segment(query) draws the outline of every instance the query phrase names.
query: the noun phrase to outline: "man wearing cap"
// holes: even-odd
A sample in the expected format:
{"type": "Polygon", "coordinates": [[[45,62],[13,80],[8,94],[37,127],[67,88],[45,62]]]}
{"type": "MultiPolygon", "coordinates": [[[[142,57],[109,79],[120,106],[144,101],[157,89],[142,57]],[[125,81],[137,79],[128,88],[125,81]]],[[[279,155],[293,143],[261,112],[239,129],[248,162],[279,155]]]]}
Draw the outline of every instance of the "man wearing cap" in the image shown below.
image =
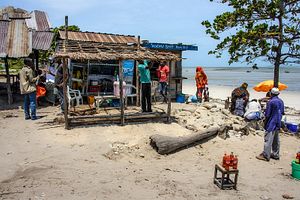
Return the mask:
{"type": "Polygon", "coordinates": [[[271,157],[272,159],[279,160],[279,152],[280,148],[279,137],[279,131],[281,127],[281,120],[282,116],[284,113],[284,104],[282,100],[278,97],[279,93],[279,89],[277,88],[272,88],[271,93],[271,99],[268,101],[267,106],[265,113],[265,130],[266,130],[264,138],[264,147],[263,154],[262,152],[259,156],[255,157],[260,160],[269,161],[271,157]]]}
{"type": "Polygon", "coordinates": [[[25,60],[24,58],[24,65],[20,72],[19,71],[20,85],[20,91],[23,96],[24,94],[24,108],[25,118],[26,120],[30,119],[35,120],[37,119],[36,112],[36,82],[39,80],[40,76],[35,76],[35,74],[33,70],[33,63],[31,59],[30,58],[26,58],[25,60]],[[29,111],[30,108],[31,114],[29,111]]]}

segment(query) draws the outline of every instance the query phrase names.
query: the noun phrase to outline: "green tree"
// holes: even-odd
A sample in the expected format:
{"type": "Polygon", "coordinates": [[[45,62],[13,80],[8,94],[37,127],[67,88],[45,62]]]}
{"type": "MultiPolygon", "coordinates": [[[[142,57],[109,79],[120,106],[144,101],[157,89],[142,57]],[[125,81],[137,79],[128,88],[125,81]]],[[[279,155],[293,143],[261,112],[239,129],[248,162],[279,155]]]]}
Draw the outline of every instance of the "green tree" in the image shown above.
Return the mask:
{"type": "MultiPolygon", "coordinates": [[[[55,50],[57,44],[57,40],[59,36],[59,32],[60,30],[63,31],[65,30],[65,26],[58,26],[60,27],[55,27],[52,31],[54,34],[53,40],[51,46],[51,48],[47,51],[39,51],[41,60],[47,61],[50,56],[52,56],[55,50]]],[[[74,25],[70,25],[69,27],[68,25],[68,31],[80,31],[80,28],[78,26],[74,25]]]]}
{"type": "Polygon", "coordinates": [[[226,49],[230,55],[229,64],[240,61],[245,61],[248,63],[256,64],[255,63],[259,57],[265,59],[274,65],[274,87],[278,87],[280,65],[294,63],[300,64],[300,21],[299,17],[300,11],[300,0],[213,0],[209,0],[219,2],[228,5],[231,11],[216,16],[213,22],[203,21],[202,23],[206,28],[206,33],[210,35],[213,39],[221,40],[214,50],[210,51],[209,54],[214,54],[219,58],[226,49]],[[225,33],[230,36],[221,37],[225,33]]]}

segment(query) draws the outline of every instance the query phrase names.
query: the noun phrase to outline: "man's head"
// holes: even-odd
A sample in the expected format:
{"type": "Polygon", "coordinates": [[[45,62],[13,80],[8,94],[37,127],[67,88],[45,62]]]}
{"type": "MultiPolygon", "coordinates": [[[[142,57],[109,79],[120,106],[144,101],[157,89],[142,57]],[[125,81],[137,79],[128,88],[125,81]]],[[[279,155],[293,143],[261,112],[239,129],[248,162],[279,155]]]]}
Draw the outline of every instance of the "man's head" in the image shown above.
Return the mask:
{"type": "Polygon", "coordinates": [[[248,85],[248,84],[244,82],[241,86],[243,88],[247,89],[248,85]]]}
{"type": "Polygon", "coordinates": [[[31,58],[25,58],[24,61],[24,65],[28,66],[32,68],[33,68],[33,62],[31,58]]]}
{"type": "Polygon", "coordinates": [[[257,99],[252,99],[251,102],[257,102],[257,99]]]}
{"type": "Polygon", "coordinates": [[[278,88],[275,87],[271,89],[271,95],[274,96],[278,96],[280,93],[278,88]]]}

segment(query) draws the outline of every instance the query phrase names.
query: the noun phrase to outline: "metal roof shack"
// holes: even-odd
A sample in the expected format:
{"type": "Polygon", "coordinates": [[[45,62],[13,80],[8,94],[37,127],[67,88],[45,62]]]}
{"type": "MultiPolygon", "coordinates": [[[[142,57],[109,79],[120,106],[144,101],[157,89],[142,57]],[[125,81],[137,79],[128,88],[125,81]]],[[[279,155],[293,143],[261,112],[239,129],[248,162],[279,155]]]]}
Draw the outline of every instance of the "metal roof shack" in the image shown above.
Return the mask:
{"type": "Polygon", "coordinates": [[[51,27],[51,24],[48,16],[46,12],[42,11],[34,10],[34,11],[30,13],[30,18],[28,19],[26,19],[26,23],[28,27],[29,28],[38,31],[50,31],[51,27]]]}
{"type": "Polygon", "coordinates": [[[0,52],[0,58],[4,58],[7,57],[12,58],[16,58],[27,57],[32,51],[32,49],[41,50],[47,50],[50,48],[52,40],[54,35],[50,32],[50,24],[46,25],[49,21],[45,12],[39,11],[35,11],[30,14],[26,11],[18,8],[8,7],[0,10],[0,45],[1,43],[0,52]],[[36,24],[36,26],[31,26],[29,30],[28,24],[36,24]],[[37,31],[33,28],[36,28],[44,32],[37,31]],[[35,16],[32,18],[30,17],[35,16]]]}

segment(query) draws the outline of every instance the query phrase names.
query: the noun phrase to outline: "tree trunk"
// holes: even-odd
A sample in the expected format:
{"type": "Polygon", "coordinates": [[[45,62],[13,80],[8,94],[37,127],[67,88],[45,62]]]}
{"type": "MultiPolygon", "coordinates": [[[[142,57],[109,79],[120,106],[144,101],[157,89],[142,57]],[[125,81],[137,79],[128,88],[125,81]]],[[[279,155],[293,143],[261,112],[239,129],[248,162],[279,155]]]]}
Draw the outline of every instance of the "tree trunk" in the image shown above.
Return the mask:
{"type": "Polygon", "coordinates": [[[5,67],[6,73],[7,77],[6,75],[7,81],[6,80],[7,84],[7,89],[8,99],[8,103],[10,106],[13,102],[12,91],[11,89],[10,78],[9,70],[8,59],[6,56],[5,61],[5,67]]]}
{"type": "Polygon", "coordinates": [[[276,53],[274,69],[274,87],[277,87],[278,89],[279,81],[279,74],[281,62],[282,53],[283,43],[283,23],[282,19],[284,14],[284,9],[283,0],[281,0],[280,3],[280,13],[278,17],[279,26],[279,30],[278,47],[276,53]]]}
{"type": "Polygon", "coordinates": [[[158,135],[154,135],[150,137],[150,144],[156,149],[159,154],[168,154],[177,150],[183,147],[187,147],[187,146],[216,135],[220,133],[227,132],[228,132],[229,128],[230,127],[224,126],[222,127],[212,127],[208,129],[205,131],[196,133],[188,136],[180,137],[173,137],[158,135]]]}

